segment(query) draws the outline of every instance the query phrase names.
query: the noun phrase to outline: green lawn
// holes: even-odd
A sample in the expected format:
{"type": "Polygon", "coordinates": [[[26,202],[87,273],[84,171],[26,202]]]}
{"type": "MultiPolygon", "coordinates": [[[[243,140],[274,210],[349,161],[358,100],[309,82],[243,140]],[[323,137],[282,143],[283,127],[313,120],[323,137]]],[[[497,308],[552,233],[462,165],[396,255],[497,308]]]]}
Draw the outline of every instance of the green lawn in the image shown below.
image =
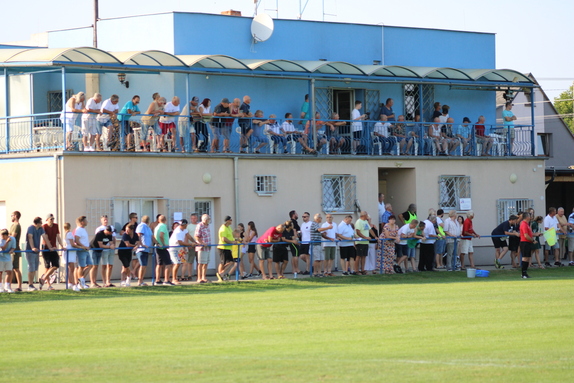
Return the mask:
{"type": "Polygon", "coordinates": [[[199,381],[214,382],[314,382],[318,381],[351,382],[570,382],[574,380],[574,338],[571,325],[574,319],[574,269],[531,270],[532,280],[520,280],[518,271],[494,271],[489,278],[469,280],[463,273],[425,273],[390,276],[345,277],[215,284],[195,286],[89,290],[78,293],[59,291],[0,295],[0,313],[2,320],[0,363],[0,382],[121,382],[199,381]]]}

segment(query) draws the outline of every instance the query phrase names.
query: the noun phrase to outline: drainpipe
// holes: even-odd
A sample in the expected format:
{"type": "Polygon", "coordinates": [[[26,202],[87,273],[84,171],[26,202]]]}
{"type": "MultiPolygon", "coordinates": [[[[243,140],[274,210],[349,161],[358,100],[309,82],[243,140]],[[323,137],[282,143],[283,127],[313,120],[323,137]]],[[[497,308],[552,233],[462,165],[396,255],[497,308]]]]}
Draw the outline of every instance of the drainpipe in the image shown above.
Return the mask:
{"type": "Polygon", "coordinates": [[[234,173],[234,190],[235,212],[235,218],[236,222],[240,222],[239,215],[239,187],[238,166],[238,158],[236,155],[233,159],[234,173]]]}
{"type": "MultiPolygon", "coordinates": [[[[316,127],[315,110],[315,79],[313,78],[310,82],[310,98],[311,114],[313,142],[313,149],[316,150],[317,146],[317,142],[318,138],[317,137],[316,127]]],[[[331,118],[327,115],[327,119],[331,118]]]]}

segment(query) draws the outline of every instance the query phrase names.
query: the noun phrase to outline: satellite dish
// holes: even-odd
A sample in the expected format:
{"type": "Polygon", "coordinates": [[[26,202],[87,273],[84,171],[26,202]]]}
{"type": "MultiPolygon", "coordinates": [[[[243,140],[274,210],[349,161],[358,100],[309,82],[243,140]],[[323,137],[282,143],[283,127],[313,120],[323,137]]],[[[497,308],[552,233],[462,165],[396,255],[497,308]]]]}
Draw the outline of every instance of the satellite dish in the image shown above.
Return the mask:
{"type": "Polygon", "coordinates": [[[274,24],[273,20],[269,15],[265,14],[258,14],[253,20],[251,26],[251,33],[255,43],[260,42],[264,42],[270,38],[274,30],[274,24]]]}

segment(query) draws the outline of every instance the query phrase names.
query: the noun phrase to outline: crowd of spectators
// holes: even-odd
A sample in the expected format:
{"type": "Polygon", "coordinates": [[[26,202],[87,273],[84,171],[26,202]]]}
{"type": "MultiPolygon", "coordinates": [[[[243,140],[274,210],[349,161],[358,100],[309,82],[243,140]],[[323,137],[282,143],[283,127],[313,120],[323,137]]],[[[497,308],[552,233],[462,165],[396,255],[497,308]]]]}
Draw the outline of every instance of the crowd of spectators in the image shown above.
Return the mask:
{"type": "Polygon", "coordinates": [[[513,127],[516,118],[512,112],[512,103],[507,103],[503,112],[504,127],[489,130],[485,126],[485,116],[479,116],[473,125],[468,117],[464,117],[458,126],[449,114],[450,107],[436,102],[429,122],[424,123],[417,111],[412,120],[407,122],[404,115],[397,115],[393,109],[394,101],[390,98],[375,112],[361,113],[363,103],[357,100],[348,120],[340,120],[338,112],[324,117],[317,111],[312,119],[308,94],[296,119],[292,112],[285,113],[281,123],[273,113],[266,118],[262,110],[251,111],[251,96],[232,99],[224,98],[214,106],[209,98],[200,99],[194,95],[188,105],[182,105],[177,95],[169,101],[155,92],[147,109],[140,109],[141,96],[135,95],[120,108],[118,95],[113,95],[105,101],[98,92],[86,101],[84,92],[79,92],[68,100],[60,118],[65,127],[67,150],[77,150],[73,137],[74,127],[81,115],[82,146],[84,151],[121,150],[164,151],[232,153],[233,126],[237,125],[238,143],[237,152],[259,154],[266,145],[270,153],[297,154],[299,145],[302,154],[317,154],[324,149],[326,154],[366,154],[377,152],[381,155],[476,155],[488,156],[493,154],[493,143],[510,141],[511,148],[515,135],[513,127]],[[373,130],[364,125],[368,121],[373,130]]]}

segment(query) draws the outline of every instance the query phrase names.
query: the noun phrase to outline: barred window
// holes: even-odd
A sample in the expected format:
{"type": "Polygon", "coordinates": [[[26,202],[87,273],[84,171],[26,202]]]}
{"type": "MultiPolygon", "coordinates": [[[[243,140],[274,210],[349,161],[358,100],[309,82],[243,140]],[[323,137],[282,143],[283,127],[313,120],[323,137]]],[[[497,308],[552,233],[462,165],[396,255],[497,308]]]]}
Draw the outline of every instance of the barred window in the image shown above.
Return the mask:
{"type": "Polygon", "coordinates": [[[260,196],[271,196],[277,192],[276,181],[276,176],[272,175],[254,175],[255,185],[255,192],[260,196]]]}
{"type": "Polygon", "coordinates": [[[470,176],[449,176],[443,175],[439,177],[439,207],[444,210],[461,210],[460,201],[461,198],[471,198],[470,180],[470,176]]]}
{"type": "Polygon", "coordinates": [[[322,175],[322,205],[324,213],[353,213],[357,205],[356,196],[356,177],[351,175],[322,175]]]}
{"type": "Polygon", "coordinates": [[[509,215],[517,215],[518,212],[525,212],[530,208],[534,208],[534,203],[532,199],[497,199],[497,220],[499,224],[509,219],[509,215]]]}

